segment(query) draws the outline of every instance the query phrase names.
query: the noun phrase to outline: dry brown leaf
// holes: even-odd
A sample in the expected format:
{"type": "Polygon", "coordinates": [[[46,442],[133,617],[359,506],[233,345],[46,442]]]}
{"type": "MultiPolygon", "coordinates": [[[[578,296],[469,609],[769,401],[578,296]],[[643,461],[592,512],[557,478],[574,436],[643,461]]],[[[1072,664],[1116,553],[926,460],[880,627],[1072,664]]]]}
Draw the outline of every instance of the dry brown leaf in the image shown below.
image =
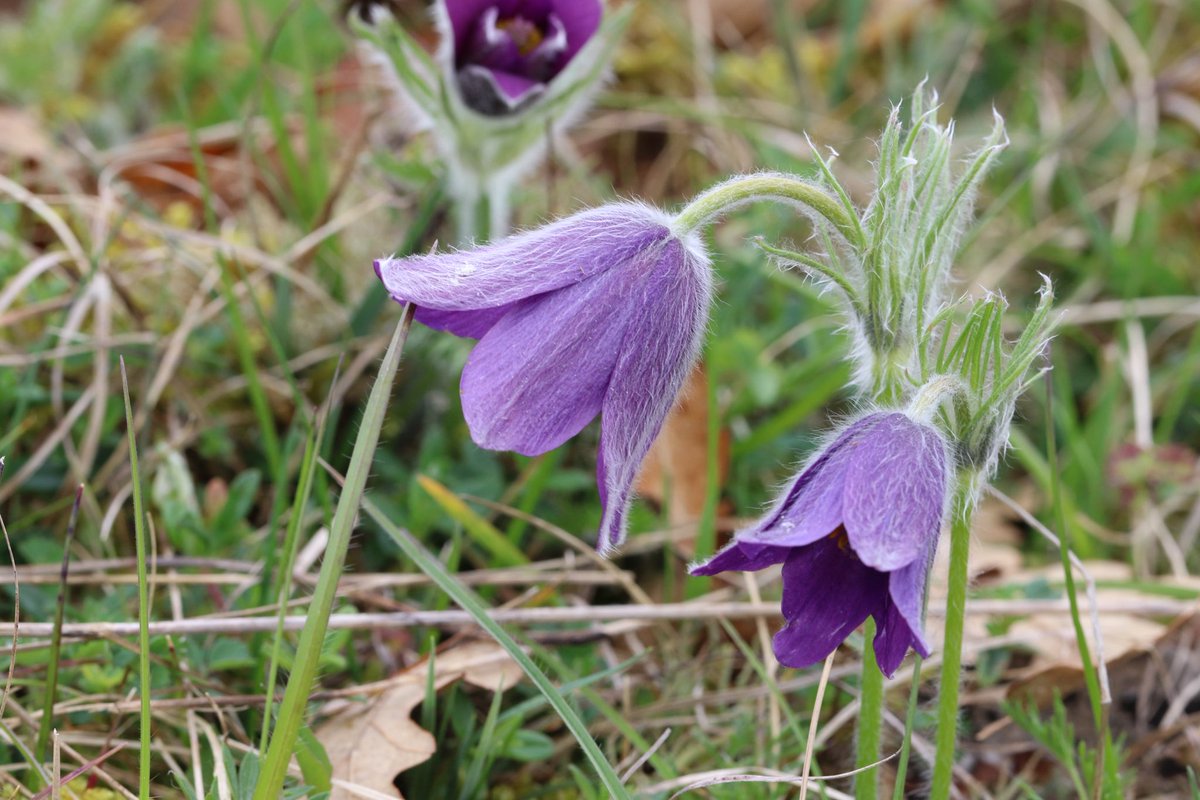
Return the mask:
{"type": "MultiPolygon", "coordinates": [[[[749,37],[757,33],[771,30],[774,23],[771,0],[708,0],[714,31],[719,35],[724,27],[731,26],[743,37],[749,37]]],[[[815,0],[791,0],[793,13],[799,18],[815,5],[815,0]]]]}
{"type": "Polygon", "coordinates": [[[461,675],[462,680],[471,685],[494,692],[510,688],[524,677],[524,672],[502,647],[491,641],[478,640],[457,646],[437,656],[436,665],[438,674],[461,675]]]}
{"type": "Polygon", "coordinates": [[[79,159],[71,150],[57,146],[42,122],[26,109],[0,106],[0,173],[19,178],[23,185],[35,192],[51,191],[60,186],[59,180],[63,176],[76,177],[80,171],[79,159]]]}
{"type": "MultiPolygon", "coordinates": [[[[146,24],[158,27],[169,41],[191,40],[193,34],[203,12],[208,18],[214,36],[218,38],[238,42],[248,39],[245,24],[245,18],[237,0],[218,0],[214,3],[209,0],[141,0],[146,24]]],[[[250,7],[256,28],[260,31],[267,27],[268,23],[257,10],[250,7]]]]}
{"type": "MultiPolygon", "coordinates": [[[[385,794],[401,797],[393,784],[396,774],[427,761],[436,751],[434,738],[411,719],[411,712],[425,697],[425,685],[419,675],[411,674],[408,680],[395,684],[384,693],[374,697],[365,707],[338,715],[317,728],[315,733],[329,755],[334,777],[385,794]]],[[[342,787],[334,786],[331,800],[348,800],[355,795],[342,787]]]]}
{"type": "Polygon", "coordinates": [[[26,110],[8,107],[0,107],[0,155],[6,158],[10,157],[20,162],[41,162],[53,152],[53,144],[38,121],[26,110]]]}
{"type": "MultiPolygon", "coordinates": [[[[436,752],[435,739],[411,718],[412,710],[425,699],[428,663],[421,662],[397,675],[383,692],[372,696],[367,702],[346,707],[344,703],[337,706],[343,709],[316,728],[315,733],[329,755],[334,777],[344,782],[403,800],[393,783],[397,775],[428,760],[436,752]]],[[[434,684],[436,691],[460,679],[475,686],[493,691],[512,686],[524,676],[521,669],[498,644],[489,641],[473,641],[457,646],[436,655],[434,684]]],[[[335,786],[330,800],[351,800],[355,795],[344,787],[335,786]]]]}
{"type": "MultiPolygon", "coordinates": [[[[151,131],[130,142],[107,151],[101,158],[104,165],[114,170],[145,199],[162,209],[177,201],[187,202],[199,212],[204,197],[203,184],[197,172],[192,137],[186,130],[176,126],[165,126],[151,131]]],[[[195,136],[195,145],[204,161],[205,178],[218,204],[218,210],[225,213],[242,207],[251,195],[265,190],[266,182],[258,170],[259,163],[243,150],[243,143],[252,140],[269,162],[278,155],[274,137],[263,120],[246,123],[224,123],[200,130],[195,136]]],[[[197,212],[197,224],[204,218],[197,212]]]]}
{"type": "MultiPolygon", "coordinates": [[[[660,504],[666,501],[668,520],[672,525],[700,519],[707,497],[708,426],[708,378],[702,363],[694,369],[681,392],[679,401],[672,411],[643,463],[637,484],[637,493],[660,504]]],[[[719,437],[718,450],[718,486],[722,485],[728,471],[730,440],[728,430],[722,430],[719,437]]]]}
{"type": "MultiPolygon", "coordinates": [[[[1007,632],[1013,636],[1019,636],[1035,653],[1031,666],[1037,669],[1079,664],[1080,658],[1072,619],[1063,613],[1031,616],[1013,623],[1007,632]]],[[[1118,657],[1129,652],[1147,649],[1162,636],[1166,628],[1163,624],[1131,614],[1106,613],[1099,616],[1100,631],[1106,658],[1118,657]]],[[[1083,631],[1094,654],[1096,648],[1092,626],[1085,617],[1083,631]]]]}

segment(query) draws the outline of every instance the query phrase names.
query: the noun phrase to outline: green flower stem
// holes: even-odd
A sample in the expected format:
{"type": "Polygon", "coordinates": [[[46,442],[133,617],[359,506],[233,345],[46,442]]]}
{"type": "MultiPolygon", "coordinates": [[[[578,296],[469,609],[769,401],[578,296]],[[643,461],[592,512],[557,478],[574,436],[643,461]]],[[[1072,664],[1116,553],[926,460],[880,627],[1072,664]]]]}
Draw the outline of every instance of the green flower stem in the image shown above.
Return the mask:
{"type": "Polygon", "coordinates": [[[460,193],[454,196],[454,208],[456,224],[456,245],[463,248],[489,241],[491,228],[491,216],[489,206],[489,196],[481,190],[460,193]]]}
{"type": "Polygon", "coordinates": [[[676,217],[672,224],[673,231],[683,236],[711,222],[737,205],[762,200],[773,200],[789,203],[798,203],[811,209],[830,223],[857,249],[862,249],[864,235],[857,214],[840,200],[819,186],[795,176],[779,173],[765,173],[738,177],[715,186],[697,196],[676,217]]]}
{"type": "Polygon", "coordinates": [[[881,352],[877,351],[875,355],[875,368],[874,383],[872,387],[872,394],[876,401],[889,405],[894,405],[900,402],[905,395],[905,387],[911,384],[907,379],[904,364],[905,359],[896,350],[881,352]]]}
{"type": "Polygon", "coordinates": [[[454,183],[469,183],[473,189],[454,196],[457,245],[461,247],[484,244],[508,235],[511,223],[510,185],[481,176],[457,179],[454,183]]]}
{"type": "Polygon", "coordinates": [[[876,800],[878,792],[878,767],[865,768],[879,760],[883,719],[884,677],[878,666],[873,645],[876,635],[876,623],[873,617],[869,617],[864,626],[864,644],[860,688],[860,712],[857,724],[856,769],[861,771],[855,777],[855,800],[876,800]]]}
{"type": "Polygon", "coordinates": [[[976,475],[969,471],[963,471],[959,476],[952,501],[951,546],[947,604],[938,711],[938,721],[935,739],[936,755],[930,796],[931,800],[948,800],[951,791],[959,710],[958,703],[959,696],[966,594],[968,586],[968,558],[971,524],[974,508],[976,475]]]}

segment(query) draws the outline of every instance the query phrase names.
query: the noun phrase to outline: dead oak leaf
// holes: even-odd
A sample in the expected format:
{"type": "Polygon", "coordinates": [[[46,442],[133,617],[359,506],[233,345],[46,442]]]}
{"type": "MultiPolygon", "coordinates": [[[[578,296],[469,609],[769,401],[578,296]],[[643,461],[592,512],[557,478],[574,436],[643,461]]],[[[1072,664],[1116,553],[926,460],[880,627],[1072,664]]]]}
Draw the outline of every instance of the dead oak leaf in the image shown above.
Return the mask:
{"type": "MultiPolygon", "coordinates": [[[[425,684],[414,675],[411,680],[396,684],[384,693],[372,699],[365,708],[340,714],[317,728],[316,735],[325,748],[330,759],[334,777],[366,789],[400,797],[392,782],[398,773],[418,765],[429,759],[436,752],[435,738],[411,719],[411,712],[425,698],[425,684]]],[[[348,799],[356,795],[344,786],[335,786],[330,800],[348,799]]]]}
{"type": "MultiPolygon", "coordinates": [[[[412,712],[425,698],[428,675],[428,662],[422,662],[392,678],[381,692],[373,695],[367,701],[342,710],[317,727],[315,733],[329,755],[333,776],[343,784],[335,785],[330,800],[349,800],[356,797],[385,795],[403,800],[392,782],[397,775],[426,761],[436,753],[436,739],[412,719],[412,712]],[[360,795],[353,791],[359,786],[365,791],[360,795]]],[[[520,681],[523,672],[501,647],[489,641],[473,641],[450,649],[438,655],[435,661],[434,689],[439,690],[458,679],[493,692],[520,681]]]]}

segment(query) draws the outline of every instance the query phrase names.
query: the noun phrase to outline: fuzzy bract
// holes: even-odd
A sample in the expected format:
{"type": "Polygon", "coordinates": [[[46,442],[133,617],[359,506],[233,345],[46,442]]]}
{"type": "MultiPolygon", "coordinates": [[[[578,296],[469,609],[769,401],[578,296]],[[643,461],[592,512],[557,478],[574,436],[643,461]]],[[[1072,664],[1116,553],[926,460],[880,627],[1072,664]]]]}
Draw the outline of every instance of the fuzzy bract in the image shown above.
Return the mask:
{"type": "Polygon", "coordinates": [[[773,637],[776,656],[785,666],[802,667],[821,661],[870,615],[876,622],[875,652],[881,670],[893,675],[910,647],[926,657],[930,651],[922,632],[926,583],[946,509],[951,459],[941,433],[899,412],[875,412],[853,422],[800,473],[769,513],[754,525],[735,534],[733,542],[710,560],[691,569],[694,575],[711,575],[730,570],[751,571],[782,563],[784,627],[773,637]]]}
{"type": "Polygon", "coordinates": [[[375,261],[376,270],[393,299],[417,305],[416,320],[436,329],[479,340],[468,359],[461,378],[462,407],[473,439],[482,447],[536,456],[562,445],[600,414],[602,421],[596,478],[603,507],[598,547],[606,552],[623,541],[626,515],[636,474],[697,356],[706,324],[712,288],[710,264],[698,237],[674,235],[665,214],[642,204],[618,203],[576,214],[547,226],[471,250],[375,261]]]}
{"type": "Polygon", "coordinates": [[[465,104],[479,113],[490,116],[507,114],[536,98],[598,30],[603,12],[602,0],[444,0],[444,9],[449,25],[453,48],[452,59],[461,95],[465,104]]]}

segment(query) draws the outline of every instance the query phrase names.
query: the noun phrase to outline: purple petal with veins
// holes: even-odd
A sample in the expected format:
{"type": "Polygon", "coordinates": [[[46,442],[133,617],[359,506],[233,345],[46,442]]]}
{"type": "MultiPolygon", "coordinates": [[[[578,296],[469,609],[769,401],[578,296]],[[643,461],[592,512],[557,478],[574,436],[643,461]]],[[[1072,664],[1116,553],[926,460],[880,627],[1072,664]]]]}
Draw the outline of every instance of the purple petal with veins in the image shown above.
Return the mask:
{"type": "Polygon", "coordinates": [[[731,570],[756,570],[784,560],[782,610],[787,624],[775,637],[775,652],[781,663],[802,667],[823,659],[870,615],[878,624],[874,647],[882,671],[893,674],[910,648],[926,656],[930,651],[923,635],[924,602],[929,570],[946,510],[950,456],[942,433],[899,412],[876,412],[850,423],[793,481],[772,509],[757,523],[735,534],[733,542],[715,557],[692,568],[693,574],[708,575],[731,570]]]}

